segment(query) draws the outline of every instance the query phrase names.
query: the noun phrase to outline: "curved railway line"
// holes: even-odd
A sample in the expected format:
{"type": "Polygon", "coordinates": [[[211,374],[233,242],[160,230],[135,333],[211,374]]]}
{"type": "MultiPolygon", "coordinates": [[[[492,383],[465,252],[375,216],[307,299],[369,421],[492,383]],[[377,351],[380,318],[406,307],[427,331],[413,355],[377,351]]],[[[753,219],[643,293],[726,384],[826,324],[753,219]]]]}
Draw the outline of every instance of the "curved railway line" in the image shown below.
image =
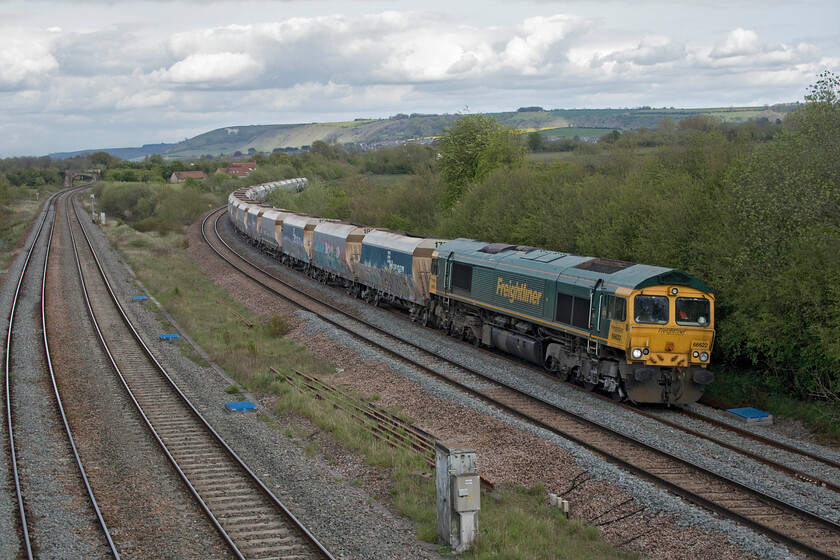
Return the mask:
{"type": "Polygon", "coordinates": [[[67,214],[79,272],[81,276],[89,313],[110,360],[132,400],[159,444],[197,501],[238,558],[333,559],[331,555],[241,460],[199,413],[175,384],[132,325],[110,285],[76,210],[76,215],[67,214]]]}
{"type": "MultiPolygon", "coordinates": [[[[85,185],[53,196],[46,202],[25,260],[13,297],[5,349],[5,387],[10,466],[11,475],[14,482],[19,518],[21,549],[26,558],[33,558],[39,549],[47,553],[50,541],[58,541],[67,527],[58,523],[51,524],[40,519],[45,514],[30,503],[39,502],[37,494],[44,491],[34,480],[24,483],[26,476],[24,465],[34,468],[35,464],[48,462],[37,434],[19,433],[33,430],[33,422],[19,422],[27,427],[18,426],[18,417],[40,409],[48,402],[66,436],[66,445],[53,446],[47,455],[58,454],[58,462],[76,465],[76,473],[84,488],[75,492],[76,498],[88,503],[95,520],[86,530],[99,533],[111,556],[118,559],[119,555],[98,505],[77,449],[57,385],[50,352],[45,309],[47,297],[46,283],[50,252],[58,209],[67,205],[72,196],[90,185],[85,185]],[[24,384],[44,384],[48,381],[52,391],[51,399],[34,401],[31,391],[13,389],[13,385],[24,384]],[[35,331],[42,333],[36,349],[15,350],[20,337],[21,346],[26,346],[26,333],[35,331]],[[15,432],[25,436],[26,446],[15,445],[15,432]],[[38,313],[32,313],[32,299],[38,299],[38,313]],[[40,356],[39,363],[34,364],[35,353],[40,356]]],[[[48,475],[54,477],[67,477],[68,469],[50,470],[48,475]]],[[[63,489],[71,488],[78,485],[66,484],[63,489]]]]}
{"type": "MultiPolygon", "coordinates": [[[[813,558],[834,558],[840,556],[840,525],[777,499],[612,430],[606,426],[577,416],[535,396],[522,393],[478,372],[454,363],[449,364],[496,386],[492,391],[476,391],[374,340],[372,336],[360,334],[359,329],[374,329],[376,337],[385,336],[398,340],[400,345],[412,343],[360,320],[349,313],[322,301],[259,268],[225,242],[218,228],[219,219],[227,212],[222,208],[208,215],[202,224],[202,234],[206,242],[222,259],[270,292],[318,314],[325,321],[413,366],[527,422],[582,445],[617,465],[655,483],[696,504],[764,534],[771,538],[813,558]],[[339,314],[343,319],[337,320],[322,312],[314,311],[313,307],[327,308],[330,315],[339,314]],[[284,292],[290,289],[300,294],[293,297],[284,292]],[[300,302],[300,297],[318,304],[300,302]]],[[[436,361],[445,361],[444,357],[421,348],[415,348],[436,361]]],[[[787,468],[764,457],[755,456],[761,461],[786,472],[787,468]]],[[[831,488],[836,486],[802,474],[805,479],[831,488]]],[[[685,428],[671,422],[672,427],[686,432],[685,428]]],[[[695,435],[717,441],[704,434],[695,435]]],[[[718,442],[730,449],[735,446],[718,442]]]]}

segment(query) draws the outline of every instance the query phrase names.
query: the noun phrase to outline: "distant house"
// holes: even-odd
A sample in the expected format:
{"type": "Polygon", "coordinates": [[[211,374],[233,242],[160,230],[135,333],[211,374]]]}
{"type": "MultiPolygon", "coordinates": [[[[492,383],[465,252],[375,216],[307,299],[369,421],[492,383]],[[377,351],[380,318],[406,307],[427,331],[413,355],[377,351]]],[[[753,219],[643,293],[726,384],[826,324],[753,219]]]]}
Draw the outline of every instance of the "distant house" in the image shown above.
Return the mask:
{"type": "Polygon", "coordinates": [[[245,177],[258,166],[254,162],[237,162],[231,163],[228,167],[217,169],[216,174],[223,173],[233,176],[240,177],[245,177]]]}
{"type": "Polygon", "coordinates": [[[169,182],[172,183],[183,183],[186,179],[191,178],[198,180],[206,179],[207,178],[206,174],[202,171],[177,171],[172,173],[169,182]]]}

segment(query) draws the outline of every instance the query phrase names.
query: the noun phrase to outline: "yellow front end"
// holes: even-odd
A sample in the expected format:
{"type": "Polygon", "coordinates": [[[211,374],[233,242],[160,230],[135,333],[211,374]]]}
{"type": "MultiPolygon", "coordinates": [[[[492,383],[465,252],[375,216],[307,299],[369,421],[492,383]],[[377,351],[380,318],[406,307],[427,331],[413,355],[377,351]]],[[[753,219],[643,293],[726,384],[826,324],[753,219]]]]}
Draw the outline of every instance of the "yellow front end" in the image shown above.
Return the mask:
{"type": "Polygon", "coordinates": [[[684,286],[656,286],[630,292],[627,297],[628,307],[625,341],[627,362],[621,368],[628,397],[637,402],[689,403],[697,400],[714,376],[707,370],[714,341],[714,295],[684,286]]]}

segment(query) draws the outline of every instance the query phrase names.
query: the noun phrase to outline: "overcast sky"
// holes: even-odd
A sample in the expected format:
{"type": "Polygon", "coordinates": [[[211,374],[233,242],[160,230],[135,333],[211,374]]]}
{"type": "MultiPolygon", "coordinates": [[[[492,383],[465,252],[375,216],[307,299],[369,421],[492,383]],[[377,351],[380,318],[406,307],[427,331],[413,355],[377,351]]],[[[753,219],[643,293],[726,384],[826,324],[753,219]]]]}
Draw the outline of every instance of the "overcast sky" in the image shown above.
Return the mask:
{"type": "Polygon", "coordinates": [[[0,0],[0,157],[178,141],[223,126],[333,121],[407,113],[495,112],[536,104],[545,108],[664,107],[720,107],[801,101],[822,70],[840,71],[840,2],[833,0],[748,0],[728,2],[714,0],[570,1],[536,0],[457,0],[389,1],[366,0],[125,2],[117,0],[0,0]]]}

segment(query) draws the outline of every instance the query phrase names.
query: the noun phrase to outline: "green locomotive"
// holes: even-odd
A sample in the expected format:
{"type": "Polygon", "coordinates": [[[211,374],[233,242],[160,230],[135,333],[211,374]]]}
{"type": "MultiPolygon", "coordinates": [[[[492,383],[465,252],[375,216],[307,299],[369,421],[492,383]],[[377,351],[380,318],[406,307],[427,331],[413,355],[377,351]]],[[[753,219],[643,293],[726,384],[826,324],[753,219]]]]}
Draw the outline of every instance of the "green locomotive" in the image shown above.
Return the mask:
{"type": "Polygon", "coordinates": [[[714,339],[714,296],[704,283],[679,270],[554,252],[536,248],[458,239],[440,244],[433,254],[428,321],[467,341],[496,348],[542,366],[561,379],[572,378],[591,389],[602,388],[617,399],[636,402],[677,404],[697,401],[714,375],[707,369],[714,339]]]}

